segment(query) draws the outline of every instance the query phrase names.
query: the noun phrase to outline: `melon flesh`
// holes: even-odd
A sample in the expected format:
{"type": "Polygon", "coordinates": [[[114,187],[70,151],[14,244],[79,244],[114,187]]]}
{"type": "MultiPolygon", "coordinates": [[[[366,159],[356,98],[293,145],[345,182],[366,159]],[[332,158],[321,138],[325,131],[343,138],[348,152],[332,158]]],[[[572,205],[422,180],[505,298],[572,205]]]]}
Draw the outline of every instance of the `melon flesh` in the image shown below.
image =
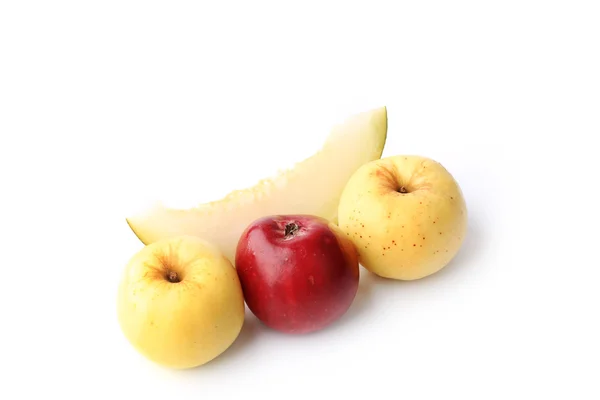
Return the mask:
{"type": "Polygon", "coordinates": [[[342,123],[333,127],[321,150],[312,156],[298,163],[294,167],[268,179],[262,180],[252,187],[246,189],[233,191],[222,199],[185,209],[168,208],[160,203],[126,219],[128,224],[139,239],[146,245],[161,239],[181,235],[191,235],[200,237],[216,245],[231,262],[235,263],[235,252],[239,238],[244,229],[253,221],[264,216],[280,214],[309,214],[319,216],[337,223],[337,211],[339,199],[344,188],[351,175],[363,164],[381,157],[386,140],[387,130],[387,109],[383,107],[351,116],[342,123]]]}

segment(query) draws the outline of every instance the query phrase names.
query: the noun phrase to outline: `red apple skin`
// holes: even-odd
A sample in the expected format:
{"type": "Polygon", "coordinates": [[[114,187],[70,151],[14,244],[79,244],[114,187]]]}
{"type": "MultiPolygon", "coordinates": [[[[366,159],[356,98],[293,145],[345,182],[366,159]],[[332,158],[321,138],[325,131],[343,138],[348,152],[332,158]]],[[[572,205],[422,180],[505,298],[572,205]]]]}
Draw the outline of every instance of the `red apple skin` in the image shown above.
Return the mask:
{"type": "Polygon", "coordinates": [[[304,334],[323,329],[344,315],[351,305],[357,293],[359,282],[359,265],[357,252],[353,244],[336,225],[322,218],[310,215],[275,215],[261,218],[250,224],[241,235],[236,251],[235,263],[242,287],[246,303],[255,316],[269,327],[283,333],[304,334]],[[286,226],[290,230],[294,223],[298,228],[295,232],[286,234],[286,226]]]}

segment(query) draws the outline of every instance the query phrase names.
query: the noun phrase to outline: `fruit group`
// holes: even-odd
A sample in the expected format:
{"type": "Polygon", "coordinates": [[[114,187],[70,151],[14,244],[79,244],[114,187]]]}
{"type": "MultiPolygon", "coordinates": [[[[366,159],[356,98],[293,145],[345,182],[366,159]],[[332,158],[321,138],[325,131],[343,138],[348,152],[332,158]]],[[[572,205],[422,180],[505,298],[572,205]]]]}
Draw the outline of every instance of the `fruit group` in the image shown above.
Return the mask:
{"type": "Polygon", "coordinates": [[[353,174],[343,192],[339,206],[339,226],[357,247],[361,264],[370,271],[383,277],[404,280],[419,279],[439,271],[457,254],[464,240],[467,228],[467,209],[460,187],[451,174],[439,163],[427,157],[398,155],[366,163],[353,174]]]}
{"type": "Polygon", "coordinates": [[[248,307],[263,323],[272,328],[285,333],[308,333],[322,329],[337,320],[348,310],[356,295],[359,282],[359,266],[356,251],[351,241],[346,238],[336,225],[322,218],[309,215],[281,215],[260,218],[249,225],[240,238],[236,254],[236,265],[248,307]]]}
{"type": "Polygon", "coordinates": [[[128,224],[142,242],[148,244],[161,239],[182,235],[191,235],[201,237],[213,243],[233,262],[237,242],[244,228],[253,221],[266,215],[283,214],[311,214],[335,221],[337,217],[338,202],[342,191],[350,176],[364,163],[380,158],[386,141],[387,125],[387,113],[385,107],[353,116],[333,129],[324,146],[318,153],[298,164],[294,168],[269,179],[261,181],[255,186],[244,190],[232,192],[223,199],[188,209],[172,209],[158,203],[151,207],[127,218],[128,224]]]}
{"type": "Polygon", "coordinates": [[[224,352],[236,339],[243,325],[245,308],[240,282],[233,266],[214,246],[196,237],[183,236],[161,240],[145,247],[131,258],[125,269],[118,291],[118,321],[125,336],[139,352],[156,363],[173,368],[190,368],[204,364],[224,352]]]}

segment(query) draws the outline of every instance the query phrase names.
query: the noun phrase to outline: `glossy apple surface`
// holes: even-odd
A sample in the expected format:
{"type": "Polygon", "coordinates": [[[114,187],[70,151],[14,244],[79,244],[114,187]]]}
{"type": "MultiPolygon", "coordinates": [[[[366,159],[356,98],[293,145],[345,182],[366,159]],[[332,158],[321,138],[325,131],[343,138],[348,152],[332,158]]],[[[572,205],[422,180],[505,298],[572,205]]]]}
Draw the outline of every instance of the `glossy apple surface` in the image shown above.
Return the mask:
{"type": "Polygon", "coordinates": [[[415,155],[396,155],[362,165],[351,178],[343,191],[338,210],[339,225],[356,246],[361,264],[368,270],[382,277],[399,280],[414,280],[424,278],[441,270],[453,259],[460,249],[467,233],[468,217],[465,199],[458,183],[447,169],[433,159],[415,155]]]}
{"type": "Polygon", "coordinates": [[[134,348],[147,358],[163,366],[176,369],[193,368],[207,363],[226,351],[236,340],[243,326],[245,314],[244,300],[239,279],[233,266],[214,245],[197,237],[183,236],[160,240],[144,247],[132,257],[124,270],[118,292],[118,321],[124,335],[134,348]]]}
{"type": "Polygon", "coordinates": [[[357,293],[359,281],[358,255],[353,244],[336,225],[323,218],[310,215],[276,215],[261,218],[250,224],[241,235],[236,252],[236,266],[246,303],[255,316],[270,328],[286,333],[304,334],[323,329],[341,317],[350,307],[357,293]]]}

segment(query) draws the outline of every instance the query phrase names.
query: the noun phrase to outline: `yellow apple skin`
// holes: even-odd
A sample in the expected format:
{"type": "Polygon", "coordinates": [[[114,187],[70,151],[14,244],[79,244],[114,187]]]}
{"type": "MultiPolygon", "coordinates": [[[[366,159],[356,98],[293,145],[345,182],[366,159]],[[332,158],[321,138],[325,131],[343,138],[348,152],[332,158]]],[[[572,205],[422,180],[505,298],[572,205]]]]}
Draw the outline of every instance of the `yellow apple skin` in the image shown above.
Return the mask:
{"type": "Polygon", "coordinates": [[[468,214],[463,194],[456,180],[441,164],[429,158],[416,155],[397,155],[366,163],[352,175],[342,193],[338,211],[338,225],[356,245],[361,263],[365,268],[379,276],[399,280],[415,280],[431,275],[445,267],[459,251],[466,235],[468,214]]]}
{"type": "Polygon", "coordinates": [[[118,291],[118,321],[125,336],[137,351],[149,359],[163,366],[176,369],[197,367],[210,361],[222,353],[236,340],[243,325],[245,307],[241,285],[234,267],[213,245],[197,237],[178,236],[157,241],[145,247],[131,258],[126,267],[118,291]],[[181,281],[172,283],[168,278],[181,281]]]}

